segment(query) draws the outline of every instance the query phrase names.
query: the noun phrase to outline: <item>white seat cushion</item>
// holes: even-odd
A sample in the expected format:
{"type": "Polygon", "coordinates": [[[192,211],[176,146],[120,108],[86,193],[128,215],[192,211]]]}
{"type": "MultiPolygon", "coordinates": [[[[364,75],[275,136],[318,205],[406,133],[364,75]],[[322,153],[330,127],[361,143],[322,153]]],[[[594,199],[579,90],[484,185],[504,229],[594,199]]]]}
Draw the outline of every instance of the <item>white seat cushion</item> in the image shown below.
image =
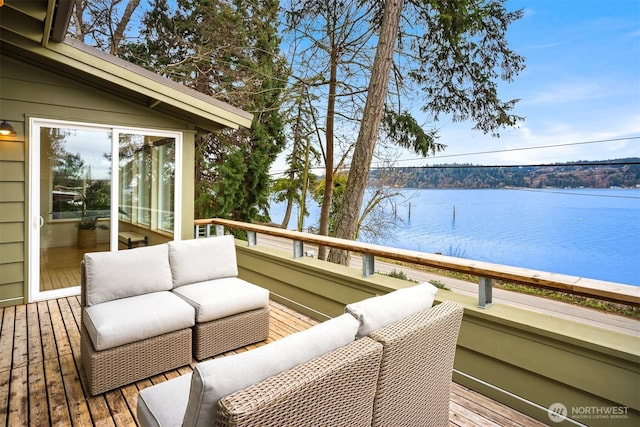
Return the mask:
{"type": "Polygon", "coordinates": [[[125,251],[85,253],[84,260],[86,279],[86,302],[88,306],[108,301],[154,292],[171,290],[173,286],[167,244],[138,248],[125,251]]]}
{"type": "Polygon", "coordinates": [[[400,289],[384,295],[370,298],[354,303],[350,304],[345,307],[345,311],[355,317],[361,323],[357,335],[359,338],[366,336],[371,332],[416,313],[426,310],[432,307],[438,288],[427,282],[407,288],[400,289]]]}
{"type": "Polygon", "coordinates": [[[137,405],[137,417],[142,427],[181,427],[187,407],[191,382],[191,374],[187,374],[177,378],[143,389],[139,394],[137,405]]]}
{"type": "Polygon", "coordinates": [[[269,291],[265,289],[235,277],[227,277],[178,287],[172,291],[183,298],[196,309],[196,322],[201,323],[268,306],[269,291]]]}
{"type": "Polygon", "coordinates": [[[169,242],[169,257],[174,287],[220,278],[237,276],[238,272],[234,237],[230,235],[191,240],[169,242]]]}
{"type": "Polygon", "coordinates": [[[264,346],[245,352],[200,363],[196,366],[193,373],[188,404],[183,426],[188,427],[194,426],[201,427],[215,425],[218,401],[223,397],[319,356],[353,342],[359,324],[351,315],[343,315],[319,324],[305,331],[293,334],[264,346]]]}
{"type": "Polygon", "coordinates": [[[163,291],[110,301],[85,308],[83,321],[96,350],[101,351],[107,349],[191,327],[195,324],[195,317],[194,308],[182,299],[168,291],[163,291]]]}

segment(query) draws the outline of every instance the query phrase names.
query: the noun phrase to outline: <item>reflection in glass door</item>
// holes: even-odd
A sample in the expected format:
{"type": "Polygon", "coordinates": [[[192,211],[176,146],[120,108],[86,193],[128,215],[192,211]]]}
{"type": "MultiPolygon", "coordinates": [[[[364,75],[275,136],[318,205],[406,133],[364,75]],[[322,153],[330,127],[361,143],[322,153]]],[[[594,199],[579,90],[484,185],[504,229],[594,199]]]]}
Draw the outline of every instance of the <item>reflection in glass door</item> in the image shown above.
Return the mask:
{"type": "Polygon", "coordinates": [[[39,195],[33,195],[39,198],[40,227],[39,231],[40,251],[40,292],[56,290],[80,285],[80,262],[85,252],[106,251],[110,250],[110,220],[112,179],[111,174],[112,132],[108,129],[92,129],[43,126],[39,128],[40,151],[39,156],[39,195]]]}
{"type": "Polygon", "coordinates": [[[118,135],[119,178],[118,235],[127,237],[127,243],[120,242],[127,248],[135,246],[160,243],[175,238],[175,224],[179,223],[175,216],[176,182],[176,137],[156,134],[123,132],[118,135]]]}

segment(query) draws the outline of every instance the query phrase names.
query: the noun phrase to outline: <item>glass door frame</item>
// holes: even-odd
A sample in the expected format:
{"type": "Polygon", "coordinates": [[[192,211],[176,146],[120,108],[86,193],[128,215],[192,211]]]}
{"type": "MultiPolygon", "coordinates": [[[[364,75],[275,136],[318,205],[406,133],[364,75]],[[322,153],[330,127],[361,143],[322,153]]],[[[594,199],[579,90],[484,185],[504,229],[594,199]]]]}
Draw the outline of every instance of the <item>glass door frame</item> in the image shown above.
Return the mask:
{"type": "Polygon", "coordinates": [[[76,295],[80,294],[80,286],[73,286],[61,289],[42,291],[40,287],[40,249],[41,241],[40,230],[43,220],[40,214],[40,154],[41,150],[40,129],[44,127],[79,128],[85,129],[110,131],[112,137],[111,144],[111,197],[109,229],[109,247],[112,252],[118,251],[119,191],[119,147],[120,133],[141,133],[145,135],[175,138],[174,213],[174,221],[173,240],[181,240],[182,216],[182,180],[183,148],[182,133],[178,131],[173,131],[143,128],[112,126],[92,123],[30,117],[29,122],[29,152],[28,215],[27,235],[25,240],[27,244],[28,268],[27,276],[28,302],[33,302],[76,295]]]}

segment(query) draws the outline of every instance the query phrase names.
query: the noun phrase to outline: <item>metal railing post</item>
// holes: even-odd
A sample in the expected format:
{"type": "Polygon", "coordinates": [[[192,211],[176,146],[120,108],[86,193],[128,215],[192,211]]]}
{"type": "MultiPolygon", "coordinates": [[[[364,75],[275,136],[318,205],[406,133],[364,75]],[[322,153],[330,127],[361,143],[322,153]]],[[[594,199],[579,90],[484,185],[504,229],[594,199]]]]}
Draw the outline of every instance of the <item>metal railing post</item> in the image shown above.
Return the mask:
{"type": "Polygon", "coordinates": [[[479,307],[484,309],[490,307],[492,304],[492,284],[493,280],[491,278],[481,277],[479,279],[479,307]]]}
{"type": "Polygon", "coordinates": [[[363,277],[368,277],[374,274],[375,270],[375,258],[373,255],[367,254],[362,254],[362,265],[363,277]]]}
{"type": "Polygon", "coordinates": [[[303,242],[301,241],[293,240],[293,258],[299,258],[303,257],[303,242]]]}
{"type": "Polygon", "coordinates": [[[248,246],[256,246],[257,244],[257,233],[253,231],[247,231],[247,234],[248,246]]]}
{"type": "MultiPolygon", "coordinates": [[[[224,227],[225,226],[216,224],[215,227],[215,235],[218,237],[224,236],[224,227]]],[[[210,233],[209,231],[208,236],[210,233]]]]}

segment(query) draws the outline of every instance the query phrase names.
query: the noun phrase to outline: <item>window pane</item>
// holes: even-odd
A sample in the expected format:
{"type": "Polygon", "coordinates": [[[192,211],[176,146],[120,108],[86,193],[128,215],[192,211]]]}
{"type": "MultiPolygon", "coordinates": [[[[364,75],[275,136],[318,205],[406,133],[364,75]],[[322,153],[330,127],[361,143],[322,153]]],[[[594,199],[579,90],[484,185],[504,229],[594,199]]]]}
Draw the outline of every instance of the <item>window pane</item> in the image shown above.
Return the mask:
{"type": "Polygon", "coordinates": [[[111,167],[112,134],[110,130],[75,127],[54,127],[35,125],[39,138],[38,150],[40,169],[33,177],[39,181],[39,193],[34,193],[42,222],[39,231],[39,273],[38,292],[42,292],[80,285],[79,264],[85,252],[109,251],[110,230],[112,225],[110,220],[112,176],[111,167]]]}
{"type": "Polygon", "coordinates": [[[59,219],[89,217],[108,218],[110,213],[110,193],[111,177],[110,132],[81,129],[41,127],[41,164],[43,169],[42,182],[48,184],[50,199],[46,204],[51,220],[59,219]]]}
{"type": "Polygon", "coordinates": [[[120,134],[119,145],[120,192],[121,198],[120,219],[123,224],[129,224],[131,229],[126,231],[155,231],[170,237],[174,230],[175,160],[175,138],[140,134],[120,134]]]}

